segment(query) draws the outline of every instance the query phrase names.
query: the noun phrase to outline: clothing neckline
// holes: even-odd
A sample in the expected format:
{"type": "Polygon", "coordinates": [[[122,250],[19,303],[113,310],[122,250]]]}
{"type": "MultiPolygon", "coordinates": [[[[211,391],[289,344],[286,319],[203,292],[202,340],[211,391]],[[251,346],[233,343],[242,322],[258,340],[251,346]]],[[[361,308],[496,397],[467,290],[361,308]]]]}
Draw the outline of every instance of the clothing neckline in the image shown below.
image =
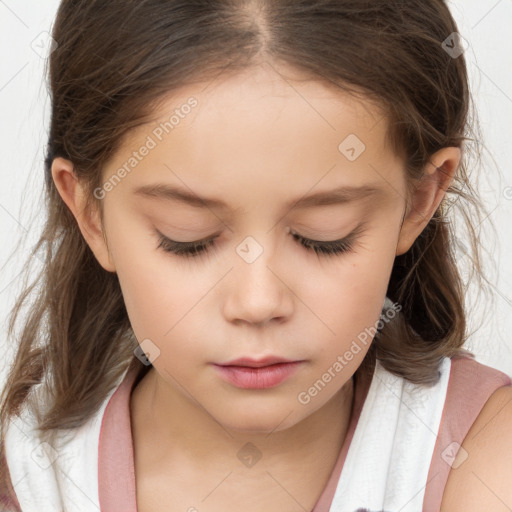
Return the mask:
{"type": "MultiPolygon", "coordinates": [[[[136,479],[134,463],[134,452],[130,408],[131,395],[138,384],[148,372],[144,366],[130,365],[118,388],[109,400],[102,421],[98,450],[98,487],[101,512],[112,512],[120,510],[129,510],[136,511],[136,479]]],[[[336,488],[359,418],[366,397],[373,377],[356,372],[353,376],[354,388],[349,425],[337,459],[326,485],[311,512],[328,512],[334,496],[336,488]]]]}

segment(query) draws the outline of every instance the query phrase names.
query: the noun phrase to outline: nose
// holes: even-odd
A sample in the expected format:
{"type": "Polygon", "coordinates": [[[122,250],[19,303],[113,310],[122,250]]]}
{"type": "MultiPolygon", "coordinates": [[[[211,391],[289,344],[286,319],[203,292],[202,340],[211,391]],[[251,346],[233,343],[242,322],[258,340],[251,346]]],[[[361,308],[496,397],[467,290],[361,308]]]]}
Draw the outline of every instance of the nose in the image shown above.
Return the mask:
{"type": "Polygon", "coordinates": [[[230,322],[251,324],[260,327],[272,322],[282,322],[289,318],[293,310],[293,293],[288,282],[290,277],[283,268],[287,266],[278,264],[278,256],[270,246],[264,248],[249,237],[236,249],[241,258],[235,258],[235,264],[230,276],[228,296],[224,304],[224,315],[230,322]]]}

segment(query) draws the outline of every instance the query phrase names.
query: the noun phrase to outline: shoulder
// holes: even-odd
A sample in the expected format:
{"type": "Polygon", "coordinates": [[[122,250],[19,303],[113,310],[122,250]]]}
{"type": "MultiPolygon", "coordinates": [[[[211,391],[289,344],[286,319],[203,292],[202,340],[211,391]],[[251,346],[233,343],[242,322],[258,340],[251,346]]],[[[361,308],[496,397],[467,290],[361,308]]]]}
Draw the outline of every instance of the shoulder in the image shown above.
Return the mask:
{"type": "Polygon", "coordinates": [[[509,512],[512,508],[512,428],[512,384],[497,388],[488,399],[465,437],[450,471],[442,499],[441,512],[468,512],[486,510],[509,512]]]}

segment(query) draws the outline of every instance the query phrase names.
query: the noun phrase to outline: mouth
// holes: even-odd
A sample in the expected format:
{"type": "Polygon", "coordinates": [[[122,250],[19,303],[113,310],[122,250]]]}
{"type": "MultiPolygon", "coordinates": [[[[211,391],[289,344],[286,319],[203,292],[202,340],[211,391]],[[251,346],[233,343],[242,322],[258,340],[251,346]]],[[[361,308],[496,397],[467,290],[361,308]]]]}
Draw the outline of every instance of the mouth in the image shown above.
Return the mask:
{"type": "Polygon", "coordinates": [[[213,365],[221,378],[238,388],[247,389],[266,389],[275,387],[282,383],[293,375],[305,361],[290,361],[284,360],[269,362],[270,358],[265,359],[257,361],[253,360],[241,359],[233,361],[228,364],[215,364],[213,365]]]}
{"type": "Polygon", "coordinates": [[[275,356],[267,356],[262,358],[257,359],[248,357],[241,357],[225,363],[218,363],[219,366],[235,366],[240,367],[259,368],[273,365],[277,364],[281,364],[299,362],[299,361],[282,358],[275,356]]]}

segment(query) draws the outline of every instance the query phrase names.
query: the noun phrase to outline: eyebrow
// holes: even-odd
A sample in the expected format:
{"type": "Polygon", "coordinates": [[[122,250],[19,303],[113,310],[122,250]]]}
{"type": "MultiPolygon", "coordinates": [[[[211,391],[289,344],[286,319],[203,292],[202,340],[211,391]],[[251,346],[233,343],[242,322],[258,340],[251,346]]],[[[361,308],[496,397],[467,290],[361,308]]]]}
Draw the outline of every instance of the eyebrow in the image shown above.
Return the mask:
{"type": "MultiPolygon", "coordinates": [[[[331,190],[318,192],[299,198],[288,203],[285,207],[287,209],[304,209],[314,207],[336,205],[345,203],[378,195],[382,195],[383,189],[377,186],[369,185],[363,185],[361,186],[341,186],[331,190]]],[[[194,207],[205,208],[228,211],[230,208],[226,203],[219,199],[199,196],[182,188],[161,183],[140,186],[134,190],[134,194],[150,198],[154,198],[181,202],[194,207]]]]}

